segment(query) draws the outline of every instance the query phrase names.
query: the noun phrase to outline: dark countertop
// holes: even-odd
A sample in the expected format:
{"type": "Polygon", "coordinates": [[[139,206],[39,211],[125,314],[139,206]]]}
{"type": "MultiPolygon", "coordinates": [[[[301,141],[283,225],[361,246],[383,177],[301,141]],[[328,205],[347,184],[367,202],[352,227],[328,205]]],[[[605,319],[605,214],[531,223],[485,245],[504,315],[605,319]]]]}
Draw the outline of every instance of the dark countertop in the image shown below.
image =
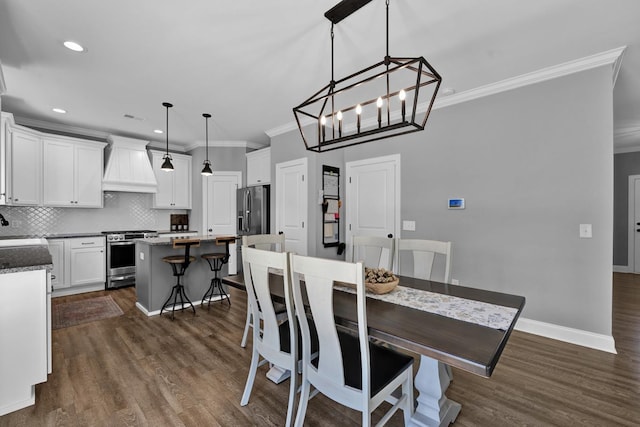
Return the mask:
{"type": "Polygon", "coordinates": [[[43,238],[50,239],[80,238],[83,237],[99,237],[104,235],[100,232],[94,232],[92,233],[66,233],[54,234],[32,235],[18,235],[0,236],[0,240],[13,239],[43,238]]]}
{"type": "Polygon", "coordinates": [[[45,269],[51,271],[53,267],[52,259],[47,246],[43,245],[35,245],[31,246],[26,246],[6,247],[0,248],[0,274],[4,274],[45,269]]]}
{"type": "MultiPolygon", "coordinates": [[[[168,237],[159,237],[155,238],[137,239],[135,241],[138,243],[144,244],[152,246],[168,246],[173,245],[173,241],[176,239],[181,239],[181,237],[174,238],[168,237]]],[[[224,237],[228,238],[234,242],[237,238],[236,236],[221,235],[219,236],[202,236],[184,237],[191,239],[197,239],[205,243],[215,243],[216,239],[224,237]]]]}

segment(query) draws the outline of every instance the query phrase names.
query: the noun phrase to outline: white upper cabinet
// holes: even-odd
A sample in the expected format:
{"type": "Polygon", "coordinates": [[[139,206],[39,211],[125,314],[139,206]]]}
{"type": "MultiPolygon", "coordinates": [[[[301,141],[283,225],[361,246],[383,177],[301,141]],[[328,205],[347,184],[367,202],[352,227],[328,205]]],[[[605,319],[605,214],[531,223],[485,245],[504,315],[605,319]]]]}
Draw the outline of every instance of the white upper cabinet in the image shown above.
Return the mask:
{"type": "Polygon", "coordinates": [[[246,153],[247,165],[247,186],[270,184],[271,180],[271,158],[270,147],[264,149],[258,150],[252,152],[246,153]]]}
{"type": "Polygon", "coordinates": [[[101,143],[50,137],[45,137],[43,140],[44,206],[89,207],[101,208],[103,204],[102,189],[103,150],[105,144],[101,143]]]}
{"type": "Polygon", "coordinates": [[[7,170],[7,203],[14,205],[39,205],[42,201],[42,141],[38,135],[28,130],[13,126],[8,129],[7,136],[8,161],[7,170]]]}
{"type": "Polygon", "coordinates": [[[191,209],[192,169],[192,156],[172,153],[171,154],[174,170],[170,172],[163,171],[161,168],[163,161],[164,152],[156,151],[150,151],[152,158],[152,164],[158,186],[157,191],[154,195],[153,207],[161,209],[191,209]]]}

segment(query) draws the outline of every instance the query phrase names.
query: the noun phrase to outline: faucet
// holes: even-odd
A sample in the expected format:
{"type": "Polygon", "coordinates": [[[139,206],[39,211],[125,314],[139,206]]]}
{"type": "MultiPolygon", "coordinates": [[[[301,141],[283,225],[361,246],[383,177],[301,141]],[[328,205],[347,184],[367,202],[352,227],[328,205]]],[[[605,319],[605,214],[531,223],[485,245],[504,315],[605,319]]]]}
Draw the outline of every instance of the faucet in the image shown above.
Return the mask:
{"type": "Polygon", "coordinates": [[[2,214],[0,214],[0,225],[3,226],[7,226],[9,225],[9,221],[6,220],[2,214]]]}

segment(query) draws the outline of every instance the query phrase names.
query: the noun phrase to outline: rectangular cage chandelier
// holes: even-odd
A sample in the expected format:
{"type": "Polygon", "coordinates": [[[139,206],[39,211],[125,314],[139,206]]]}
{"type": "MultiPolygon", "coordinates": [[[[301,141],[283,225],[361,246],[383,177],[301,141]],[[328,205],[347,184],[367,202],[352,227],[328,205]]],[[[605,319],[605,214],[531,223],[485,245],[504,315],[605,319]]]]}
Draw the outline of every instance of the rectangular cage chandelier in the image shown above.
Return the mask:
{"type": "Polygon", "coordinates": [[[298,127],[307,150],[318,152],[323,152],[410,133],[424,130],[442,79],[433,67],[422,57],[409,58],[401,57],[390,57],[389,52],[389,0],[386,0],[386,56],[379,62],[341,79],[335,80],[333,74],[333,26],[372,0],[344,0],[325,13],[325,17],[331,21],[331,79],[329,83],[305,101],[293,109],[298,127]]]}

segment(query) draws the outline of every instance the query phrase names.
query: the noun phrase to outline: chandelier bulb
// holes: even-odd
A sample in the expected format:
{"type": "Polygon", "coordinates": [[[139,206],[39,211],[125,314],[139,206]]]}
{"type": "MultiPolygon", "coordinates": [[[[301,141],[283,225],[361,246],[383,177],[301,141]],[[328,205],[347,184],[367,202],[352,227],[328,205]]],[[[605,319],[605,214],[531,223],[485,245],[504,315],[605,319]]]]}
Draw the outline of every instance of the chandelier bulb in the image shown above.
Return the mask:
{"type": "Polygon", "coordinates": [[[403,101],[406,99],[406,92],[402,89],[401,91],[400,89],[399,96],[398,94],[400,100],[403,101]]]}
{"type": "Polygon", "coordinates": [[[357,104],[355,111],[357,115],[360,115],[362,112],[362,108],[360,104],[357,104]]]}

